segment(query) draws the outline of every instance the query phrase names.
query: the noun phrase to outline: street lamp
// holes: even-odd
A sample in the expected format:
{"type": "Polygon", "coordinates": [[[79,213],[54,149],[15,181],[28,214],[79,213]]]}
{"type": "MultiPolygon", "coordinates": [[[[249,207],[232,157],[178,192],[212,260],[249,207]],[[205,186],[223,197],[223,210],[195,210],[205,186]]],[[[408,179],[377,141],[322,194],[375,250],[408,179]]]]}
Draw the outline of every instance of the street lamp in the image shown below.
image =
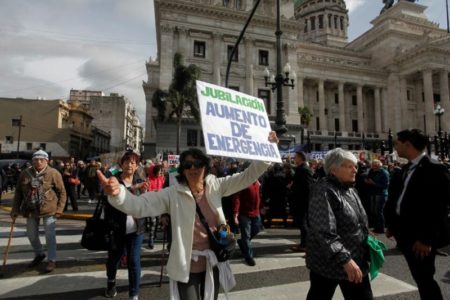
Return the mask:
{"type": "Polygon", "coordinates": [[[442,130],[441,125],[441,118],[445,111],[444,108],[441,107],[440,104],[437,104],[434,111],[434,115],[438,117],[438,137],[437,141],[439,144],[439,153],[437,153],[440,157],[443,160],[445,157],[445,155],[443,147],[442,130]]]}
{"type": "MultiPolygon", "coordinates": [[[[277,107],[275,125],[275,130],[277,134],[281,136],[287,132],[286,124],[286,120],[284,106],[284,102],[282,96],[282,86],[289,86],[294,88],[294,78],[289,80],[290,66],[288,63],[285,66],[283,70],[282,70],[281,59],[282,50],[281,43],[281,35],[282,35],[280,19],[280,0],[276,0],[276,33],[275,31],[276,38],[276,74],[274,80],[269,81],[269,73],[267,68],[265,71],[265,83],[266,87],[270,85],[272,89],[272,92],[275,88],[277,92],[277,107]],[[285,76],[283,76],[282,71],[285,73],[285,76]]],[[[292,76],[295,77],[295,72],[292,76]]]]}
{"type": "MultiPolygon", "coordinates": [[[[265,70],[265,86],[271,85],[272,91],[277,90],[277,107],[275,125],[275,130],[280,137],[287,132],[286,124],[286,120],[284,108],[284,103],[282,97],[282,86],[289,86],[294,88],[295,72],[293,72],[293,78],[289,80],[290,65],[286,64],[284,68],[285,78],[282,73],[281,58],[281,35],[282,35],[280,19],[280,0],[276,0],[276,33],[275,31],[276,38],[276,54],[277,58],[276,69],[276,75],[271,77],[268,69],[265,70]]],[[[257,0],[236,42],[228,59],[228,61],[225,79],[225,86],[228,87],[228,82],[229,74],[232,58],[237,50],[239,44],[261,0],[257,0]]]]}
{"type": "Polygon", "coordinates": [[[444,108],[441,107],[440,104],[437,104],[434,111],[434,115],[438,117],[438,134],[441,135],[441,118],[445,111],[444,108]]]}

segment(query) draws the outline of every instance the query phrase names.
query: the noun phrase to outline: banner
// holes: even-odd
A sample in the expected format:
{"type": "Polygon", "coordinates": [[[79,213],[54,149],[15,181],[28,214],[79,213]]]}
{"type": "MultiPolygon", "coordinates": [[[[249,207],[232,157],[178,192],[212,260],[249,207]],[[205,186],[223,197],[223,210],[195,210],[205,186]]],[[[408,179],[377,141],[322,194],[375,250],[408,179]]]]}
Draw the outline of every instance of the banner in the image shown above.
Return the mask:
{"type": "Polygon", "coordinates": [[[281,162],[281,157],[277,145],[268,141],[269,133],[271,129],[267,114],[262,100],[258,98],[219,86],[200,81],[197,81],[197,92],[200,108],[205,146],[207,154],[212,155],[276,162],[281,162]]]}

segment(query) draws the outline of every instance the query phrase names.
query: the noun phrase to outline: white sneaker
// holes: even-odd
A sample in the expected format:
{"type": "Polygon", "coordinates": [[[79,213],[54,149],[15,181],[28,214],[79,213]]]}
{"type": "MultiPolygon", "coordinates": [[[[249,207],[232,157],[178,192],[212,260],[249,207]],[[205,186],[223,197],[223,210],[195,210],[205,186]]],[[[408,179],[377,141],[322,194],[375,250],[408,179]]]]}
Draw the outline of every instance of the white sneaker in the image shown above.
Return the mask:
{"type": "Polygon", "coordinates": [[[138,296],[131,296],[133,297],[129,297],[129,300],[138,300],[138,296]]]}

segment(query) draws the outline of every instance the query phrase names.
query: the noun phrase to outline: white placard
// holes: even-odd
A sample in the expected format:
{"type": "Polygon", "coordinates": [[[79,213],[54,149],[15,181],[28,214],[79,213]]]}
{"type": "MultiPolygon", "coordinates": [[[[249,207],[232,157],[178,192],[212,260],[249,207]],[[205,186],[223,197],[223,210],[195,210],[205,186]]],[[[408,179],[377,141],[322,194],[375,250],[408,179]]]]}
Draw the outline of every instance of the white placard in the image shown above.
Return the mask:
{"type": "Polygon", "coordinates": [[[219,86],[197,80],[197,92],[200,108],[205,146],[207,154],[212,155],[276,162],[281,162],[281,158],[277,144],[268,142],[268,137],[271,129],[264,103],[261,99],[219,86]]]}
{"type": "Polygon", "coordinates": [[[179,155],[175,155],[169,154],[168,157],[168,164],[171,165],[178,165],[179,163],[179,155]]]}

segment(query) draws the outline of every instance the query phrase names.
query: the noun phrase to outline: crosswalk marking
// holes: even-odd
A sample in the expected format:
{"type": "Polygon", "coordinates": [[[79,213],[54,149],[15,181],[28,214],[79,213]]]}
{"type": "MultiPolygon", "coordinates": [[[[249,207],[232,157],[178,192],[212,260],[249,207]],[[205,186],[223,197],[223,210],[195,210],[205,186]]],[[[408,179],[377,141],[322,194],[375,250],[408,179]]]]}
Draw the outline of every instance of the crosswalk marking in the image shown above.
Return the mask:
{"type": "MultiPolygon", "coordinates": [[[[98,268],[91,272],[77,272],[60,274],[34,275],[17,276],[0,280],[0,299],[8,299],[14,297],[30,297],[34,295],[42,295],[84,290],[102,289],[105,287],[106,277],[104,264],[107,253],[103,251],[89,251],[81,248],[79,243],[81,236],[81,231],[68,227],[58,227],[57,232],[57,240],[58,244],[57,263],[83,261],[95,261],[102,270],[98,268]]],[[[239,256],[229,261],[234,274],[244,280],[253,274],[274,271],[282,272],[288,268],[300,268],[297,270],[306,270],[305,261],[303,254],[290,252],[287,247],[296,243],[292,240],[288,239],[264,232],[256,237],[253,243],[256,255],[256,266],[248,267],[239,256]],[[271,249],[271,247],[279,247],[276,253],[265,254],[265,249],[271,249]]],[[[265,299],[276,300],[294,299],[298,300],[305,299],[309,286],[309,281],[299,281],[291,283],[232,291],[228,294],[229,299],[265,299]]],[[[13,269],[15,264],[25,264],[31,261],[34,255],[25,233],[25,228],[22,224],[15,229],[14,238],[8,261],[8,266],[13,269]]],[[[372,287],[375,297],[394,295],[416,291],[416,287],[381,273],[372,283],[372,287]]],[[[154,284],[159,282],[160,266],[151,266],[142,268],[142,284],[154,284]]],[[[161,243],[157,243],[153,250],[142,247],[142,255],[144,259],[151,258],[158,261],[162,247],[161,243]]],[[[119,269],[117,275],[117,285],[127,287],[128,283],[128,274],[126,269],[119,269]]],[[[0,246],[6,245],[9,229],[4,226],[0,228],[0,246]]],[[[341,292],[338,288],[334,299],[343,299],[341,292]]],[[[41,240],[45,246],[45,240],[42,235],[41,240]]],[[[222,293],[219,299],[225,299],[222,293]]],[[[167,290],[167,284],[162,287],[167,290]]]]}

